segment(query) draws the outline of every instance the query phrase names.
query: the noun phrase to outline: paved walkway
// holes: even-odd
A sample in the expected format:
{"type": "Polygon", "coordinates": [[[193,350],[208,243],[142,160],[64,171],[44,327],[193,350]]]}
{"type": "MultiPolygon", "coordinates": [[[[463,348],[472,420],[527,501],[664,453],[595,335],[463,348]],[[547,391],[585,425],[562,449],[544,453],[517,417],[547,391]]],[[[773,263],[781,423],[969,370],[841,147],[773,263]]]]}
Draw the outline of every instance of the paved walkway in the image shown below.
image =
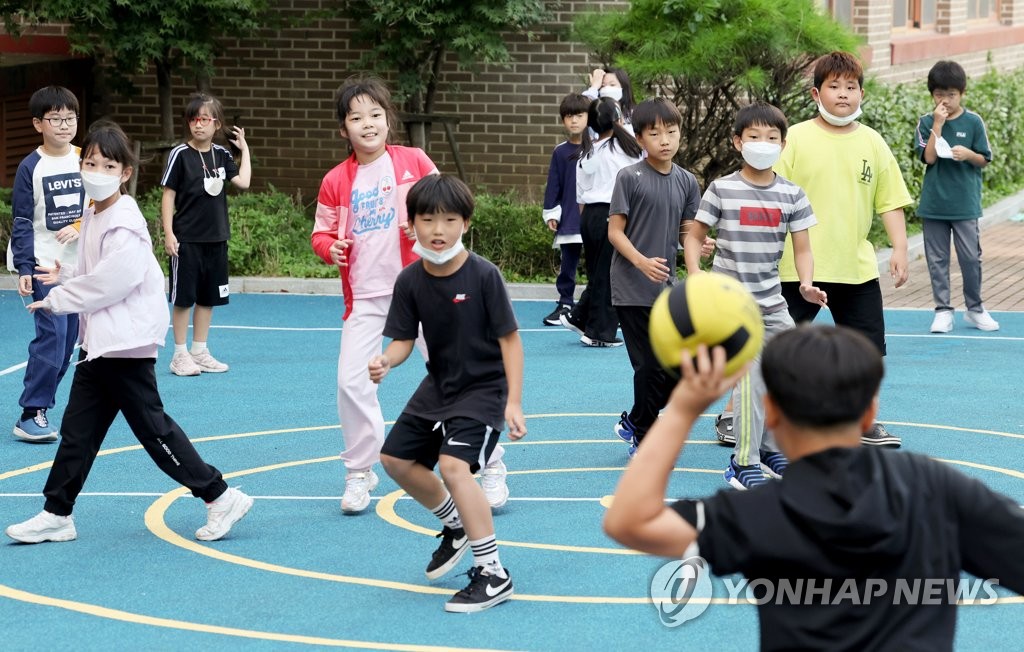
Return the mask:
{"type": "MultiPolygon", "coordinates": [[[[1007,220],[982,229],[981,238],[983,257],[982,295],[986,309],[994,311],[1024,311],[1024,222],[1007,220]]],[[[896,290],[886,274],[882,274],[883,301],[886,308],[934,308],[929,276],[922,250],[911,254],[910,275],[907,284],[896,290]]],[[[959,310],[965,309],[962,291],[962,279],[954,252],[950,267],[950,280],[952,305],[959,310]]]]}

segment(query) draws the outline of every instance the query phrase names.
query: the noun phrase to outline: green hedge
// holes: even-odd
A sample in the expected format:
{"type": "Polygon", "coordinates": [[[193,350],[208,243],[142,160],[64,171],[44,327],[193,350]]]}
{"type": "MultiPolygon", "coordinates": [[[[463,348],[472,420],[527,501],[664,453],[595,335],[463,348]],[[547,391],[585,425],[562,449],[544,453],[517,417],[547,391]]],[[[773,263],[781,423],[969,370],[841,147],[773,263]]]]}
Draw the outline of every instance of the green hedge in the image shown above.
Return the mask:
{"type": "MultiPolygon", "coordinates": [[[[311,250],[309,240],[313,219],[292,198],[271,187],[265,192],[234,193],[228,198],[232,237],[228,251],[232,275],[335,278],[337,269],[323,263],[311,250]]],[[[552,282],[557,273],[558,255],[551,247],[552,234],[541,221],[541,205],[523,200],[515,193],[493,194],[477,191],[475,217],[465,245],[496,264],[510,282],[552,282]]],[[[989,205],[1024,188],[1024,69],[1008,73],[990,73],[970,81],[963,105],[980,114],[986,123],[995,158],[985,171],[983,203],[989,205]]],[[[914,130],[919,117],[933,108],[924,80],[899,86],[868,82],[862,121],[878,130],[890,145],[900,165],[912,197],[919,197],[925,166],[913,155],[914,130]]],[[[160,189],[155,189],[140,197],[140,205],[150,225],[158,260],[166,264],[159,218],[160,189]]],[[[0,251],[5,251],[10,229],[10,190],[0,188],[0,251]]],[[[888,245],[881,223],[877,219],[871,238],[877,247],[888,245]]],[[[919,231],[920,224],[912,209],[908,210],[908,231],[919,231]]],[[[795,123],[801,116],[790,116],[795,123]]]]}

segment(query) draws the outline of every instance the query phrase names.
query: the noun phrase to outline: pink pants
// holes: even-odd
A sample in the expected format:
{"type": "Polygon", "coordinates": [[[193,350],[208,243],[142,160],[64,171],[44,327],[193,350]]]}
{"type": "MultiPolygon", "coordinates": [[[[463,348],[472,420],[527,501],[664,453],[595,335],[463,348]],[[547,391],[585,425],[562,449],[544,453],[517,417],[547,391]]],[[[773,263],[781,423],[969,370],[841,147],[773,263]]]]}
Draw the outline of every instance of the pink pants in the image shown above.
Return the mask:
{"type": "MultiPolygon", "coordinates": [[[[354,300],[351,314],[344,323],[339,353],[337,404],[345,449],[340,456],[349,471],[358,472],[369,469],[379,461],[384,438],[384,420],[377,396],[377,386],[369,378],[368,365],[371,358],[383,352],[383,331],[392,296],[388,296],[354,300]]],[[[421,331],[415,346],[426,361],[428,355],[421,331]]],[[[501,459],[504,453],[503,446],[497,445],[490,459],[492,463],[501,459]]]]}

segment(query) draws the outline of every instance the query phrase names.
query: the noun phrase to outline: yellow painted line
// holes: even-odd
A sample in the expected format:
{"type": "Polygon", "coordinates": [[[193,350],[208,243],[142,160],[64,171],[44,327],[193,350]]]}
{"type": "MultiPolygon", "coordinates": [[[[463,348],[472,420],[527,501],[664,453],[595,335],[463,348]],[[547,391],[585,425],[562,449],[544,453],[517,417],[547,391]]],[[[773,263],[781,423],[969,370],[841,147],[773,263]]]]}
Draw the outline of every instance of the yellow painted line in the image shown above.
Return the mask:
{"type": "Polygon", "coordinates": [[[470,651],[479,648],[454,648],[450,646],[430,646],[340,639],[235,628],[156,617],[80,602],[51,597],[24,591],[0,584],[0,596],[22,602],[63,609],[102,618],[136,624],[179,630],[244,638],[321,646],[381,650],[394,650],[412,652],[439,652],[445,650],[470,651]]]}

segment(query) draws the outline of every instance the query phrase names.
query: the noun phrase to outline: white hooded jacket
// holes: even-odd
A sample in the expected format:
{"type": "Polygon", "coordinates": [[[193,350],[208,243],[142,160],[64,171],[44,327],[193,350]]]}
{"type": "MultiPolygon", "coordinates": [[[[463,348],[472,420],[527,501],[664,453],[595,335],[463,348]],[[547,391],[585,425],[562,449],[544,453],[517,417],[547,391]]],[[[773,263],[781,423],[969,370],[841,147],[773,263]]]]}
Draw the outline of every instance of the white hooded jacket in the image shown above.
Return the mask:
{"type": "Polygon", "coordinates": [[[98,213],[89,208],[85,213],[78,248],[78,268],[61,267],[60,286],[53,289],[44,300],[45,307],[57,314],[79,313],[80,318],[79,342],[90,360],[101,357],[156,358],[158,347],[164,344],[169,322],[169,311],[164,290],[164,277],[152,250],[152,242],[144,219],[133,197],[121,196],[114,205],[98,213]]]}

